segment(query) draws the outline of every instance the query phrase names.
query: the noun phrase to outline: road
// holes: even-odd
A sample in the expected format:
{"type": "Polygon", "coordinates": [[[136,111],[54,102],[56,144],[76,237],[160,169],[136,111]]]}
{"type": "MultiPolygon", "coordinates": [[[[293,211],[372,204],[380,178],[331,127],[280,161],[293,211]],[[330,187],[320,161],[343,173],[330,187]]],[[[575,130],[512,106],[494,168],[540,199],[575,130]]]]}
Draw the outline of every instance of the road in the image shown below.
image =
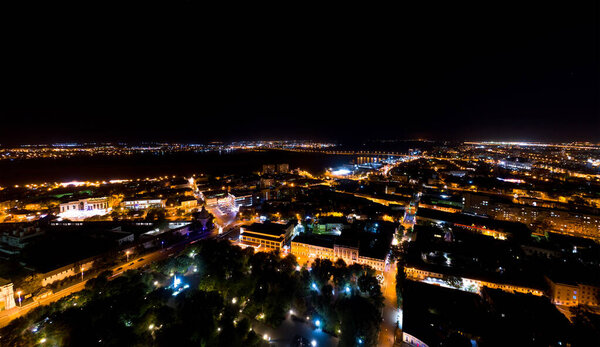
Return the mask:
{"type": "MultiPolygon", "coordinates": [[[[192,236],[169,247],[146,254],[137,258],[132,258],[130,261],[112,268],[113,275],[110,279],[114,278],[129,270],[141,268],[154,262],[166,258],[170,255],[181,251],[189,244],[195,241],[215,236],[215,232],[211,232],[192,236]]],[[[17,307],[0,312],[0,328],[6,326],[13,320],[26,314],[34,308],[55,302],[75,292],[83,290],[88,279],[61,290],[37,301],[35,301],[21,307],[17,307]]]]}
{"type": "Polygon", "coordinates": [[[394,337],[397,324],[398,315],[397,300],[395,284],[395,278],[397,270],[396,264],[392,263],[389,270],[384,273],[384,282],[382,287],[382,291],[384,298],[384,306],[382,314],[382,320],[380,328],[379,339],[378,346],[394,346],[394,337]]]}

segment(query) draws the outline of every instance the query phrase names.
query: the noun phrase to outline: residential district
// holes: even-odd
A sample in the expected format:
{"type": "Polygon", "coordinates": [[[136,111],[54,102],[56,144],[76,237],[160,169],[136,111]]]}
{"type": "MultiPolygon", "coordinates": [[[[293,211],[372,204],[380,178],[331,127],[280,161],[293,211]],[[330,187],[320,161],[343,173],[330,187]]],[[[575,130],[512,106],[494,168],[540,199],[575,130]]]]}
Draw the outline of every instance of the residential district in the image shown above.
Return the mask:
{"type": "Polygon", "coordinates": [[[0,159],[13,160],[55,156],[129,155],[131,151],[212,150],[250,151],[259,150],[316,153],[346,158],[347,164],[314,172],[282,162],[264,162],[258,171],[241,174],[215,175],[199,172],[186,176],[168,176],[96,181],[43,182],[0,187],[0,345],[191,345],[362,346],[600,346],[600,145],[587,143],[556,144],[492,142],[438,143],[402,151],[348,149],[329,144],[293,142],[249,142],[244,144],[123,146],[61,145],[4,149],[0,159]]]}

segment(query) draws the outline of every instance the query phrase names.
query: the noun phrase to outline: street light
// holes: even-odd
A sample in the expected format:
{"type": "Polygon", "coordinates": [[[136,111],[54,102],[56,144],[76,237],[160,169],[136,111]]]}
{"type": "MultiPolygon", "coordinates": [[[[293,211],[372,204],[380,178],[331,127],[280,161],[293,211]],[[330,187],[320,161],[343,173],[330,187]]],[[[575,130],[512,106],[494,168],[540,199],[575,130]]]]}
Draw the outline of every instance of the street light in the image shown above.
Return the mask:
{"type": "Polygon", "coordinates": [[[127,261],[128,263],[129,254],[132,253],[128,250],[124,253],[126,253],[127,261]]]}
{"type": "Polygon", "coordinates": [[[81,279],[83,282],[84,272],[84,267],[83,266],[80,268],[81,272],[81,279]]]}
{"type": "Polygon", "coordinates": [[[21,300],[21,293],[23,292],[19,291],[17,293],[18,296],[19,306],[22,307],[21,300]]]}

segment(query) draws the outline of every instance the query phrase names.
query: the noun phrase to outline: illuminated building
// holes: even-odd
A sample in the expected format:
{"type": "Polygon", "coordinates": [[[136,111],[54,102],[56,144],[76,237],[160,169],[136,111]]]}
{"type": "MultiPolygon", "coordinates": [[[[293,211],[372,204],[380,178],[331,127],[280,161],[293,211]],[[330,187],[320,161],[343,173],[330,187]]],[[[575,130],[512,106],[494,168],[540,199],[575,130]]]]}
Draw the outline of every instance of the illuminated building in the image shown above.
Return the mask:
{"type": "Polygon", "coordinates": [[[600,287],[597,285],[587,284],[561,280],[561,282],[550,277],[546,277],[546,281],[548,282],[550,288],[549,291],[549,295],[552,302],[557,305],[574,306],[583,305],[596,307],[600,306],[600,287]]]}
{"type": "Polygon", "coordinates": [[[263,164],[262,167],[262,171],[261,171],[263,175],[275,174],[277,173],[284,174],[289,172],[289,164],[285,163],[282,163],[278,164],[263,164]]]}
{"type": "Polygon", "coordinates": [[[15,300],[13,288],[13,283],[7,280],[0,278],[0,311],[10,309],[15,307],[15,300]]]}
{"type": "Polygon", "coordinates": [[[121,201],[121,206],[126,209],[137,210],[142,210],[150,208],[162,208],[166,207],[166,199],[147,198],[145,199],[129,199],[121,201]]]}
{"type": "Polygon", "coordinates": [[[417,214],[417,221],[420,223],[425,222],[434,223],[439,225],[443,224],[467,230],[482,235],[494,237],[495,239],[506,240],[511,233],[519,232],[524,233],[530,233],[525,226],[505,221],[499,221],[487,218],[480,217],[457,213],[450,213],[432,209],[420,208],[417,214]]]}
{"type": "Polygon", "coordinates": [[[70,211],[84,211],[105,210],[109,208],[108,198],[104,197],[100,198],[90,198],[77,200],[64,203],[60,203],[60,212],[62,213],[70,211]]]}
{"type": "Polygon", "coordinates": [[[502,167],[513,170],[531,170],[532,166],[532,163],[524,159],[520,158],[516,158],[514,159],[506,159],[499,162],[499,165],[502,167]]]}
{"type": "Polygon", "coordinates": [[[324,259],[328,259],[334,262],[338,259],[342,259],[348,265],[356,263],[369,266],[379,272],[385,271],[386,260],[377,258],[369,257],[360,254],[359,247],[334,242],[333,240],[307,236],[298,236],[291,242],[291,253],[300,259],[304,258],[311,260],[318,258],[324,259]]]}
{"type": "Polygon", "coordinates": [[[267,223],[255,223],[240,228],[240,240],[242,245],[251,246],[265,251],[280,250],[288,243],[292,235],[294,229],[295,223],[291,222],[284,224],[265,222],[267,223]]]}
{"type": "Polygon", "coordinates": [[[348,228],[349,224],[346,217],[324,216],[326,217],[319,217],[317,221],[314,225],[314,233],[318,233],[322,234],[325,233],[329,233],[337,235],[340,235],[342,230],[348,228]]]}
{"type": "Polygon", "coordinates": [[[94,216],[107,214],[110,210],[108,199],[109,198],[104,197],[100,198],[87,198],[60,204],[60,210],[59,217],[74,220],[82,220],[94,216]]]}
{"type": "Polygon", "coordinates": [[[262,174],[275,174],[276,172],[276,166],[273,164],[263,164],[262,169],[262,174]]]}
{"type": "MultiPolygon", "coordinates": [[[[501,290],[512,293],[518,293],[531,294],[539,296],[545,295],[541,289],[508,283],[502,283],[486,280],[471,278],[461,277],[463,283],[461,288],[456,288],[465,291],[469,288],[474,288],[478,292],[484,287],[501,290]]],[[[440,285],[446,275],[444,274],[415,267],[407,267],[404,268],[407,279],[428,283],[440,285]]]]}
{"type": "Polygon", "coordinates": [[[188,212],[197,207],[198,203],[197,199],[196,199],[192,197],[189,197],[181,199],[181,206],[188,212]]]}
{"type": "Polygon", "coordinates": [[[92,257],[73,263],[69,264],[59,268],[49,271],[45,273],[37,274],[35,279],[39,278],[41,281],[41,285],[45,286],[54,282],[62,280],[69,277],[75,276],[81,273],[81,269],[85,269],[88,270],[92,268],[95,261],[96,261],[96,257],[92,257]]]}
{"type": "Polygon", "coordinates": [[[252,205],[254,201],[254,196],[252,192],[253,191],[244,191],[246,192],[238,191],[240,192],[235,192],[231,193],[231,197],[232,196],[234,201],[235,207],[246,206],[252,206],[252,205]]]}
{"type": "MultiPolygon", "coordinates": [[[[509,201],[496,201],[485,195],[466,193],[465,198],[464,211],[484,216],[488,216],[497,220],[514,222],[518,222],[530,225],[537,223],[547,223],[548,227],[548,231],[575,236],[584,237],[595,239],[600,239],[600,216],[584,212],[538,206],[538,202],[525,199],[521,199],[518,201],[531,202],[531,205],[521,204],[515,204],[509,201]]],[[[562,205],[555,203],[551,206],[561,207],[562,205]]],[[[540,203],[540,205],[546,206],[550,203],[540,203]]]]}
{"type": "Polygon", "coordinates": [[[277,172],[280,173],[288,173],[289,171],[289,164],[285,163],[282,163],[277,165],[277,172]]]}
{"type": "Polygon", "coordinates": [[[175,210],[182,209],[185,213],[189,213],[196,209],[198,205],[198,201],[195,197],[187,196],[180,196],[172,199],[168,199],[167,204],[167,210],[175,210]]]}
{"type": "Polygon", "coordinates": [[[226,191],[218,190],[220,191],[213,191],[201,193],[201,195],[207,207],[214,207],[220,205],[226,205],[233,206],[234,202],[233,196],[226,191]]]}
{"type": "Polygon", "coordinates": [[[275,184],[275,179],[270,177],[264,178],[266,177],[261,177],[259,184],[261,188],[269,188],[274,186],[275,184]]]}

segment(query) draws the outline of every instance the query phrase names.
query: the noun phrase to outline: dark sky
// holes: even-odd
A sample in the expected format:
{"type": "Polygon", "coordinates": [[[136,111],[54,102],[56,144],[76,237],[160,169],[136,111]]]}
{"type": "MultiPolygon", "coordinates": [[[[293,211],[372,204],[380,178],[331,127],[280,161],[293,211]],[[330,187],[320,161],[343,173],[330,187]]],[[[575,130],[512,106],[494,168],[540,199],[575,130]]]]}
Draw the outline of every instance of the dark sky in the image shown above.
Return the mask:
{"type": "Polygon", "coordinates": [[[36,142],[87,141],[162,141],[204,142],[214,140],[296,138],[339,140],[428,138],[432,139],[581,140],[600,141],[598,4],[590,2],[530,5],[497,3],[493,5],[422,4],[392,8],[279,8],[275,7],[223,9],[207,8],[194,2],[172,3],[169,7],[133,5],[120,9],[74,8],[79,13],[57,11],[15,14],[13,23],[5,26],[2,48],[2,86],[0,144],[36,142]]]}

